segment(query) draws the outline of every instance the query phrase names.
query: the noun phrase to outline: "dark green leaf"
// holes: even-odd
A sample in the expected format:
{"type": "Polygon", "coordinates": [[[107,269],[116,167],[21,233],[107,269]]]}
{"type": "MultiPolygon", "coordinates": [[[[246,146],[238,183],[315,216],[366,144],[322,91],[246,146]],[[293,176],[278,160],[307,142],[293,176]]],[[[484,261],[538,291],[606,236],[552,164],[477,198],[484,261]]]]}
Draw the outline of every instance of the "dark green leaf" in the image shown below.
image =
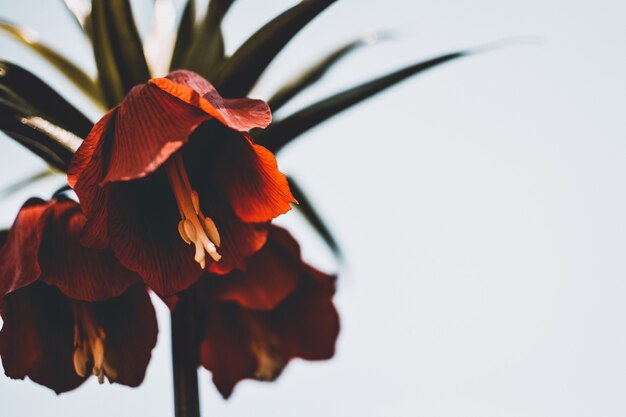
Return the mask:
{"type": "Polygon", "coordinates": [[[142,45],[132,14],[129,0],[93,0],[90,18],[93,30],[93,44],[100,83],[108,105],[113,106],[119,103],[134,85],[147,82],[150,76],[142,45]]]}
{"type": "Polygon", "coordinates": [[[370,45],[385,37],[378,34],[371,34],[346,44],[338,48],[327,55],[293,79],[288,82],[269,99],[268,103],[273,112],[276,111],[298,94],[322,78],[331,67],[351,52],[360,47],[366,45],[370,45]]]}
{"type": "Polygon", "coordinates": [[[91,121],[43,81],[31,73],[18,66],[8,62],[0,60],[0,86],[2,90],[0,96],[14,103],[19,103],[21,108],[31,116],[40,116],[69,131],[80,137],[86,137],[93,125],[91,121]]]}
{"type": "Polygon", "coordinates": [[[91,77],[69,60],[48,46],[38,41],[38,34],[30,29],[17,26],[5,21],[0,21],[0,29],[22,43],[30,48],[51,64],[67,77],[71,82],[96,103],[101,103],[101,98],[100,93],[97,85],[91,77]]]}
{"type": "Polygon", "coordinates": [[[187,0],[179,25],[175,44],[170,65],[170,70],[183,68],[182,64],[184,56],[188,53],[190,42],[191,44],[194,31],[194,24],[196,17],[195,4],[195,0],[187,0]]]}
{"type": "Polygon", "coordinates": [[[323,239],[329,247],[338,258],[342,257],[340,248],[329,229],[325,224],[304,192],[298,185],[296,181],[292,177],[288,177],[289,186],[294,197],[298,202],[298,206],[295,206],[323,239]]]}
{"type": "Polygon", "coordinates": [[[0,88],[0,130],[42,158],[52,166],[63,171],[67,169],[73,155],[74,145],[80,142],[80,138],[40,117],[30,113],[28,108],[24,107],[19,101],[14,101],[12,96],[0,88]]]}
{"type": "Polygon", "coordinates": [[[336,0],[303,0],[297,5],[286,11],[271,21],[252,35],[219,69],[213,82],[224,97],[238,97],[245,96],[250,90],[270,63],[291,39],[307,24],[336,0]]]}
{"type": "Polygon", "coordinates": [[[278,151],[285,145],[298,136],[344,110],[388,88],[409,77],[458,58],[466,56],[471,53],[467,51],[460,51],[443,55],[412,65],[344,91],[322,100],[295,113],[282,120],[276,122],[265,130],[255,134],[255,141],[274,152],[278,151]]]}
{"type": "Polygon", "coordinates": [[[232,4],[235,0],[210,0],[207,12],[205,16],[194,35],[188,51],[183,60],[183,67],[193,70],[210,79],[214,70],[224,62],[224,41],[221,26],[222,20],[232,4]]]}
{"type": "Polygon", "coordinates": [[[76,22],[85,33],[91,38],[91,29],[89,21],[89,16],[91,8],[91,0],[63,0],[64,4],[73,17],[76,22]]]}

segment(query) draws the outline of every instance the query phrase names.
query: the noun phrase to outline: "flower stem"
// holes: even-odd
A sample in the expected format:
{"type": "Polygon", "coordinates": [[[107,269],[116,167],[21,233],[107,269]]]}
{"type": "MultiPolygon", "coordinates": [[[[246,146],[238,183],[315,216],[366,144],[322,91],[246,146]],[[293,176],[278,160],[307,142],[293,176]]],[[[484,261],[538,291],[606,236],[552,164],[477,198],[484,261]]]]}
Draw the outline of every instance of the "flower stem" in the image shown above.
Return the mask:
{"type": "Polygon", "coordinates": [[[175,417],[200,417],[197,371],[198,355],[193,308],[193,299],[189,293],[182,292],[179,296],[179,300],[171,316],[173,375],[175,410],[175,417]]]}

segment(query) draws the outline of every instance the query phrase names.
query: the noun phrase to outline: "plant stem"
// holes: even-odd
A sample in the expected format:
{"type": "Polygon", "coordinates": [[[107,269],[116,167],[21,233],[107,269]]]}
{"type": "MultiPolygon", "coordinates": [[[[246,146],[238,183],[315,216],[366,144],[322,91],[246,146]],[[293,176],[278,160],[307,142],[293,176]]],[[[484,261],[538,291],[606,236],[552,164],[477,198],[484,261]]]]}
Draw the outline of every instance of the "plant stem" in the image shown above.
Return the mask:
{"type": "Polygon", "coordinates": [[[175,417],[200,417],[197,371],[198,357],[198,348],[195,331],[195,324],[192,294],[183,292],[179,296],[179,300],[171,316],[173,379],[175,407],[175,417]]]}

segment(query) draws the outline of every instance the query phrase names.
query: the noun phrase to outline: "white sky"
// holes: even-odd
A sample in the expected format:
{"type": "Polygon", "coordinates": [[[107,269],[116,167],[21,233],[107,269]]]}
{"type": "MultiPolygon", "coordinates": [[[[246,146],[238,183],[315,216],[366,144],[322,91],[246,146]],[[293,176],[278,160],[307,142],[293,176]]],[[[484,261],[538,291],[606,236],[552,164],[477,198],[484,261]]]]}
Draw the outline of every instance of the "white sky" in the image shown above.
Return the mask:
{"type": "MultiPolygon", "coordinates": [[[[276,384],[242,382],[229,402],[220,400],[205,371],[201,372],[204,416],[364,416],[569,417],[626,415],[626,164],[626,108],[625,3],[616,1],[488,1],[340,0],[292,42],[256,94],[263,99],[291,73],[339,43],[376,29],[397,29],[398,39],[353,54],[314,90],[285,110],[294,109],[337,89],[433,54],[518,35],[541,38],[541,44],[517,46],[459,61],[410,80],[312,131],[279,156],[280,168],[297,177],[316,202],[345,249],[348,265],[340,277],[339,302],[343,327],[335,360],[325,363],[293,362],[276,384]]],[[[94,381],[59,397],[35,384],[0,378],[0,415],[15,417],[48,416],[172,416],[167,314],[161,308],[161,335],[143,387],[134,390],[118,386],[98,386],[94,381]]],[[[34,27],[62,51],[93,69],[86,45],[58,2],[0,0],[0,16],[34,27]]],[[[294,0],[238,0],[225,24],[230,49],[294,0]]],[[[7,184],[37,170],[44,165],[7,139],[0,143],[0,183],[7,184]]],[[[0,35],[0,56],[21,64],[67,93],[71,87],[29,52],[0,35]]],[[[62,179],[56,178],[0,203],[0,223],[9,224],[22,201],[32,194],[47,196],[62,179]]],[[[332,263],[320,243],[297,221],[285,219],[302,239],[307,259],[326,268],[332,263]]],[[[78,95],[68,95],[83,108],[78,95]]]]}

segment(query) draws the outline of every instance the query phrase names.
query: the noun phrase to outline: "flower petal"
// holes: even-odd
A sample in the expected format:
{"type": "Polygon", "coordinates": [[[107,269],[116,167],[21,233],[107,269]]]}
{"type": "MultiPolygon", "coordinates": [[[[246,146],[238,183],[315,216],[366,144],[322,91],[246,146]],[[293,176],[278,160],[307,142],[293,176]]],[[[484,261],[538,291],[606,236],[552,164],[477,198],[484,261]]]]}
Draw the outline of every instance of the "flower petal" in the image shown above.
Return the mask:
{"type": "Polygon", "coordinates": [[[216,274],[225,274],[237,269],[242,270],[246,270],[246,259],[256,253],[266,243],[268,224],[255,224],[243,222],[233,213],[231,208],[224,203],[224,197],[218,198],[211,198],[220,194],[216,192],[204,194],[209,196],[208,200],[215,203],[203,210],[205,215],[210,216],[214,221],[219,232],[222,237],[221,245],[218,250],[222,257],[219,262],[211,262],[207,268],[208,271],[216,274]]]}
{"type": "Polygon", "coordinates": [[[28,376],[31,380],[54,390],[57,394],[71,390],[79,386],[86,379],[75,374],[73,362],[73,319],[70,301],[55,288],[41,283],[36,283],[5,296],[0,302],[2,306],[0,310],[4,324],[0,333],[0,353],[6,375],[15,379],[23,379],[28,376]]]}
{"type": "Polygon", "coordinates": [[[332,358],[335,351],[335,344],[339,331],[339,316],[332,302],[334,287],[335,277],[327,275],[307,266],[302,272],[300,285],[297,291],[274,311],[271,318],[272,326],[280,341],[280,346],[284,356],[288,359],[297,357],[309,360],[320,360],[332,358]]]}
{"type": "Polygon", "coordinates": [[[225,399],[231,395],[234,387],[240,380],[253,377],[258,363],[249,348],[250,343],[248,331],[239,314],[239,308],[234,304],[210,304],[205,307],[204,314],[207,319],[203,328],[204,332],[202,341],[199,348],[200,364],[212,373],[214,383],[218,390],[225,399]]]}
{"type": "Polygon", "coordinates": [[[212,299],[222,301],[232,301],[247,309],[256,310],[271,310],[296,290],[298,283],[300,268],[300,255],[298,246],[294,239],[285,231],[277,227],[271,227],[267,243],[263,248],[248,260],[246,271],[234,271],[223,278],[212,276],[200,281],[200,291],[205,292],[212,299]]]}
{"type": "Polygon", "coordinates": [[[276,160],[271,152],[261,146],[254,144],[248,135],[232,131],[214,122],[209,122],[196,132],[188,145],[182,152],[192,185],[196,187],[202,199],[204,194],[201,187],[206,186],[219,189],[225,194],[233,210],[242,221],[260,223],[269,221],[291,209],[290,204],[296,202],[291,193],[286,178],[278,169],[276,160]]]}
{"type": "Polygon", "coordinates": [[[155,312],[149,296],[142,284],[130,288],[121,296],[102,302],[92,304],[92,308],[99,323],[103,328],[106,334],[106,360],[117,372],[116,383],[134,387],[140,385],[145,376],[146,369],[151,357],[151,352],[156,343],[158,330],[155,312]]]}
{"type": "Polygon", "coordinates": [[[51,208],[39,255],[41,265],[43,282],[57,286],[66,296],[76,299],[88,301],[102,300],[120,295],[131,285],[141,282],[141,278],[136,274],[122,267],[109,248],[100,250],[86,248],[80,244],[80,235],[86,220],[77,202],[63,198],[56,202],[51,208]]]}
{"type": "Polygon", "coordinates": [[[190,286],[200,277],[203,272],[199,265],[194,261],[194,250],[183,241],[178,233],[177,225],[180,218],[174,197],[155,193],[154,190],[167,185],[165,174],[161,170],[150,177],[130,182],[117,184],[112,187],[108,203],[109,217],[109,236],[111,247],[116,256],[125,267],[138,273],[149,287],[162,297],[170,296],[190,286]]]}
{"type": "Polygon", "coordinates": [[[0,251],[0,298],[9,293],[30,284],[39,278],[41,274],[41,269],[38,257],[43,235],[53,202],[45,202],[40,199],[33,198],[27,201],[20,210],[12,226],[0,251]]]}
{"type": "Polygon", "coordinates": [[[272,119],[271,112],[268,105],[263,101],[249,98],[227,99],[222,98],[212,84],[196,73],[186,70],[179,70],[171,73],[164,78],[155,78],[148,82],[186,103],[197,107],[218,120],[224,125],[232,129],[243,132],[256,128],[264,128],[270,124],[272,119]]]}
{"type": "Polygon", "coordinates": [[[81,207],[88,220],[83,232],[82,243],[90,248],[104,248],[108,246],[108,238],[107,227],[108,215],[106,201],[108,197],[108,190],[98,186],[104,174],[106,165],[105,152],[111,145],[113,129],[117,107],[103,116],[95,125],[87,137],[75,153],[68,169],[68,182],[77,195],[81,203],[81,207]]]}
{"type": "Polygon", "coordinates": [[[114,132],[108,152],[109,156],[106,174],[99,184],[103,185],[109,182],[125,181],[143,177],[154,171],[174,153],[187,142],[189,136],[201,122],[210,119],[208,115],[196,107],[183,102],[153,85],[145,84],[133,88],[118,107],[114,132]]]}

